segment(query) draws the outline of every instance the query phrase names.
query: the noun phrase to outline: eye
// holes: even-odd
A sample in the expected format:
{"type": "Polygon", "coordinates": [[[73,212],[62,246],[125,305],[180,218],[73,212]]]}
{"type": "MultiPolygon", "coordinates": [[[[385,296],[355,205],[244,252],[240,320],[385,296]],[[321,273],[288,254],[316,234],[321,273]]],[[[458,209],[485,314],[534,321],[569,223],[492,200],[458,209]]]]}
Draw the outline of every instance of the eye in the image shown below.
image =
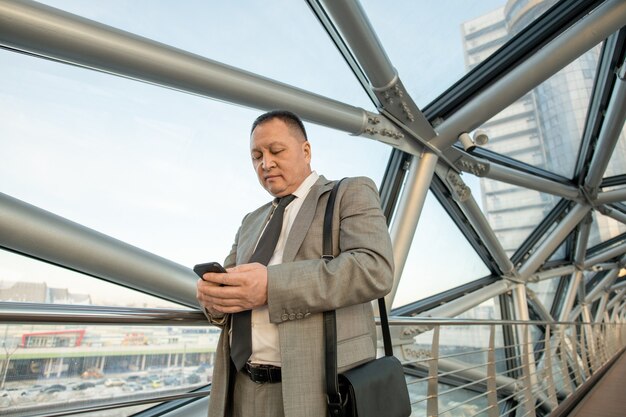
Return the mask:
{"type": "Polygon", "coordinates": [[[284,152],[284,148],[281,148],[277,149],[271,149],[270,152],[274,155],[281,153],[283,150],[284,152]]]}
{"type": "Polygon", "coordinates": [[[263,155],[259,152],[254,152],[251,154],[252,160],[259,160],[262,156],[263,155]]]}

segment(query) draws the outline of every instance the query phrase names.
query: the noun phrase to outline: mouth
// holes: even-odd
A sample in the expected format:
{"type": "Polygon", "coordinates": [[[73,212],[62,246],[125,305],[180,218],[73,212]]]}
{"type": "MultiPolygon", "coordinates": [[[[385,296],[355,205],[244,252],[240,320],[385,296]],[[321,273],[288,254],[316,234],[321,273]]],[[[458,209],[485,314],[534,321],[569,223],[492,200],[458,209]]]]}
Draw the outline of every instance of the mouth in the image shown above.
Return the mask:
{"type": "Polygon", "coordinates": [[[269,182],[280,177],[280,175],[269,175],[264,177],[264,181],[269,182]]]}

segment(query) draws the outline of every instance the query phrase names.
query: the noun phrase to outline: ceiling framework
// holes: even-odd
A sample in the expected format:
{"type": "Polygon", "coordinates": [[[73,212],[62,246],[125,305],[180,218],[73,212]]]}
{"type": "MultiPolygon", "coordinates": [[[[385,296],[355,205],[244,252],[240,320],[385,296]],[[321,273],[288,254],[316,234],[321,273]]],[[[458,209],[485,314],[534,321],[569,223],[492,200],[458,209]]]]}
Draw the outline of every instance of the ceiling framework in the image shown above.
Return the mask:
{"type": "MultiPolygon", "coordinates": [[[[626,23],[626,3],[620,0],[560,2],[422,111],[416,104],[389,59],[362,7],[357,1],[308,0],[310,6],[377,109],[375,113],[251,73],[34,2],[6,0],[0,3],[0,46],[10,50],[262,110],[285,107],[300,114],[305,120],[358,136],[383,142],[394,148],[381,191],[386,215],[395,214],[390,229],[394,245],[395,282],[388,306],[395,295],[429,189],[433,192],[489,269],[493,280],[467,293],[465,288],[445,293],[446,303],[426,312],[404,308],[406,314],[454,316],[492,298],[512,291],[517,318],[528,319],[527,284],[550,279],[569,279],[559,319],[585,313],[587,303],[600,300],[596,318],[620,304],[624,294],[623,287],[612,287],[625,263],[626,237],[620,235],[611,245],[588,248],[593,211],[626,224],[626,175],[603,178],[626,118],[626,66],[624,62],[624,27],[626,23]],[[582,143],[573,178],[566,178],[483,149],[467,152],[456,143],[460,135],[472,131],[602,41],[604,45],[582,143]],[[561,200],[510,258],[464,180],[464,175],[475,175],[555,196],[561,200]],[[583,274],[596,268],[610,271],[594,291],[584,295],[583,274]],[[563,265],[552,267],[550,258],[563,244],[568,250],[563,265]]],[[[196,305],[191,273],[174,264],[107,239],[100,234],[1,194],[0,210],[14,215],[0,219],[0,246],[161,296],[165,293],[150,282],[163,282],[173,269],[179,280],[173,299],[186,305],[196,305]],[[111,270],[90,258],[78,260],[70,252],[79,247],[108,247],[112,257],[131,256],[137,263],[150,266],[154,273],[146,274],[139,270],[111,270]],[[31,243],[44,236],[54,236],[58,251],[52,255],[45,246],[31,243]],[[15,227],[27,226],[29,235],[15,238],[15,227]]],[[[529,292],[536,313],[543,318],[551,315],[537,296],[529,292]]]]}

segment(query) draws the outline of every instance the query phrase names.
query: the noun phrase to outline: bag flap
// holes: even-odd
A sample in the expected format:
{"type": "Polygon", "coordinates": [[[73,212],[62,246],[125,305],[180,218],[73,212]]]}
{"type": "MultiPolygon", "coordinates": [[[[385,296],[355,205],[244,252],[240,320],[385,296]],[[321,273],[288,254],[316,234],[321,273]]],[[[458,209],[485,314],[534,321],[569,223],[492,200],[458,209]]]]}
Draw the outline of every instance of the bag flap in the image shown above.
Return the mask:
{"type": "Polygon", "coordinates": [[[339,375],[340,380],[348,381],[356,399],[356,414],[360,417],[408,417],[411,413],[410,400],[402,366],[399,360],[393,356],[385,356],[354,368],[339,375]]]}

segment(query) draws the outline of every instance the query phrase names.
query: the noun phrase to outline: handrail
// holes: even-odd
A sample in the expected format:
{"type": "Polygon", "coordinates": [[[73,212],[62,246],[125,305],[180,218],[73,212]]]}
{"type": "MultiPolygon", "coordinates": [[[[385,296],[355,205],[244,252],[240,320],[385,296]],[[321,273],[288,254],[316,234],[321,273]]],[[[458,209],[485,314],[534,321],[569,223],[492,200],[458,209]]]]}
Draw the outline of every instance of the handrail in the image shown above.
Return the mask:
{"type": "Polygon", "coordinates": [[[73,324],[84,323],[98,325],[134,324],[139,325],[173,325],[196,326],[209,325],[206,316],[199,310],[194,310],[155,308],[134,308],[79,305],[71,305],[9,302],[0,302],[0,323],[54,323],[73,324]]]}
{"type": "MultiPolygon", "coordinates": [[[[55,323],[60,322],[64,324],[87,323],[96,325],[104,324],[171,325],[173,324],[189,326],[208,325],[206,317],[199,309],[136,308],[130,307],[52,304],[13,302],[0,302],[0,323],[55,323]]],[[[432,317],[415,317],[389,316],[389,322],[390,326],[404,326],[413,325],[420,326],[449,325],[462,326],[499,325],[533,325],[537,326],[558,325],[593,325],[598,323],[593,322],[573,321],[540,321],[472,319],[462,318],[432,317]]],[[[375,323],[380,326],[380,319],[376,316],[375,323]]]]}
{"type": "MultiPolygon", "coordinates": [[[[538,407],[550,412],[579,392],[595,373],[603,371],[617,355],[626,350],[626,323],[621,321],[609,323],[532,321],[461,318],[409,317],[393,316],[389,321],[392,330],[394,351],[405,367],[414,413],[428,412],[432,416],[442,415],[461,407],[465,416],[486,415],[490,417],[499,417],[499,406],[506,402],[532,416],[538,407]],[[504,327],[513,327],[515,336],[512,344],[496,341],[498,330],[504,327]],[[542,334],[531,336],[529,330],[534,327],[541,330],[542,334]]],[[[30,323],[49,324],[88,323],[92,325],[119,324],[129,325],[208,326],[208,321],[200,310],[64,305],[0,302],[0,323],[17,324],[30,323]]],[[[73,404],[71,408],[47,409],[46,415],[63,416],[93,411],[188,398],[208,396],[209,390],[194,393],[168,394],[150,398],[120,399],[107,403],[73,404]]]]}

